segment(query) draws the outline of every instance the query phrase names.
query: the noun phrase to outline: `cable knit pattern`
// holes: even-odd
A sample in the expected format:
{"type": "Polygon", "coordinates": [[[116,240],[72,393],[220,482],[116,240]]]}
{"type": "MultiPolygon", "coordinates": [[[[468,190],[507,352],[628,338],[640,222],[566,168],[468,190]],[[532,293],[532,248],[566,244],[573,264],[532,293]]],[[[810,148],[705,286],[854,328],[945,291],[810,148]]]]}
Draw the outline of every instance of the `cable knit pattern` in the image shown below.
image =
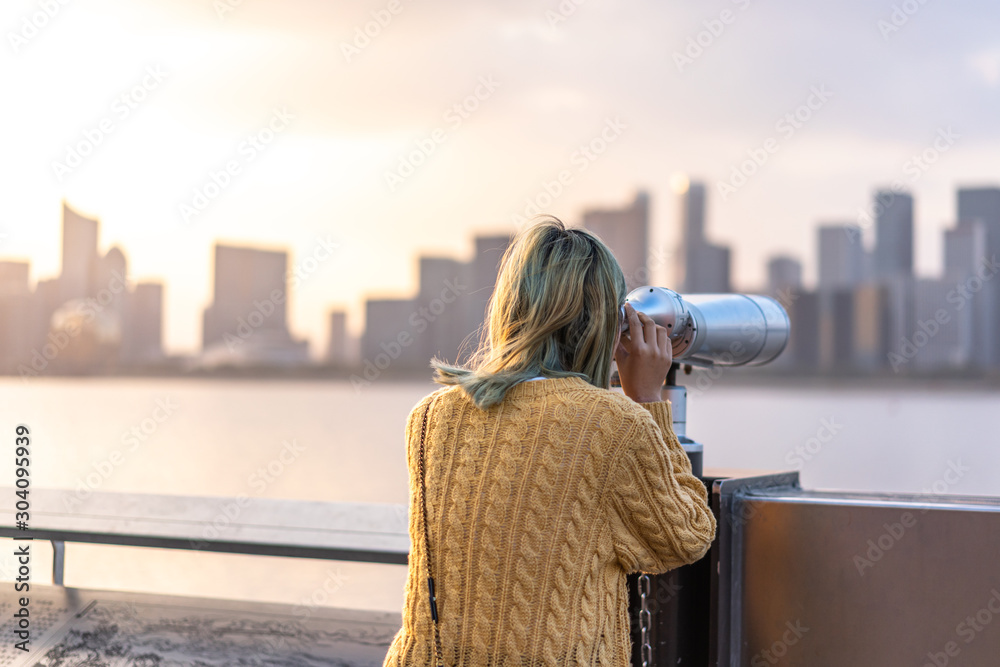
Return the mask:
{"type": "Polygon", "coordinates": [[[503,667],[537,665],[595,665],[610,667],[628,666],[630,656],[626,572],[662,572],[699,559],[706,553],[716,529],[704,485],[692,475],[688,459],[673,432],[669,402],[638,404],[617,392],[600,389],[576,377],[523,382],[510,389],[503,402],[485,411],[478,409],[459,387],[444,387],[421,400],[409,415],[405,434],[410,476],[410,556],[402,623],[385,659],[385,666],[433,665],[434,644],[426,584],[426,551],[419,510],[417,456],[423,410],[431,404],[426,437],[427,504],[443,654],[446,665],[503,667]]]}

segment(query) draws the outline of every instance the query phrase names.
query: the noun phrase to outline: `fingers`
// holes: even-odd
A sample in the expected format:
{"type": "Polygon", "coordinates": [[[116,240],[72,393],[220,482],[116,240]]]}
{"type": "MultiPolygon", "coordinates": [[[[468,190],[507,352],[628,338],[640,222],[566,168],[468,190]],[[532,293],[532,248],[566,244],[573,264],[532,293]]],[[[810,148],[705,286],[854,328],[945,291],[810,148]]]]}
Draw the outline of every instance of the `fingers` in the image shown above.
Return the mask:
{"type": "Polygon", "coordinates": [[[661,354],[672,361],[672,342],[671,342],[668,330],[664,327],[658,327],[657,332],[657,343],[661,354]]]}
{"type": "Polygon", "coordinates": [[[626,303],[626,315],[630,328],[620,334],[616,361],[623,392],[637,402],[648,402],[659,399],[660,391],[672,361],[672,347],[668,329],[657,324],[654,319],[645,313],[636,311],[631,304],[626,303]]]}
{"type": "Polygon", "coordinates": [[[637,351],[636,346],[640,347],[648,345],[658,349],[660,353],[666,355],[672,353],[672,346],[669,335],[669,331],[664,327],[659,325],[649,316],[645,313],[635,310],[631,303],[626,302],[625,307],[629,326],[628,330],[622,332],[619,342],[625,353],[631,353],[637,351]]]}
{"type": "Polygon", "coordinates": [[[656,331],[656,344],[661,353],[665,353],[669,344],[669,335],[665,327],[657,326],[656,331]]]}
{"type": "Polygon", "coordinates": [[[628,333],[640,331],[640,324],[639,313],[634,308],[631,303],[626,302],[625,305],[627,318],[629,322],[629,326],[628,333]]]}
{"type": "Polygon", "coordinates": [[[653,319],[645,313],[639,311],[635,311],[631,304],[625,303],[628,310],[630,325],[629,332],[629,341],[634,344],[656,344],[657,338],[656,331],[658,327],[653,319]]]}
{"type": "Polygon", "coordinates": [[[630,303],[626,302],[624,305],[628,327],[622,330],[619,337],[619,344],[622,350],[627,353],[631,351],[635,340],[634,333],[641,330],[638,314],[630,303]]]}
{"type": "Polygon", "coordinates": [[[657,341],[657,336],[656,331],[658,326],[653,319],[644,313],[640,313],[643,326],[643,338],[646,343],[655,346],[657,341]]]}

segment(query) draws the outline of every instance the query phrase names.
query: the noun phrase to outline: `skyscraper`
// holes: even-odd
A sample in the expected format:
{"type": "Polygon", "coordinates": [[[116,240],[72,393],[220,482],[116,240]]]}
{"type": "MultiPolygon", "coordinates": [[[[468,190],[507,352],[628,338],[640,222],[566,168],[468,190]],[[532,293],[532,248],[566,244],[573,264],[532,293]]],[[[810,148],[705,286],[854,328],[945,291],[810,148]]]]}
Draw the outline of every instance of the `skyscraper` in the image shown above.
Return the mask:
{"type": "MultiPolygon", "coordinates": [[[[983,263],[1000,259],[1000,187],[965,187],[957,190],[957,224],[955,229],[946,233],[945,242],[946,277],[956,280],[972,280],[974,285],[979,283],[979,277],[972,278],[977,270],[982,270],[983,263]]],[[[973,330],[974,360],[979,364],[990,367],[1000,366],[1000,340],[996,334],[1000,329],[1000,282],[995,277],[981,281],[981,287],[971,298],[975,307],[973,330]]]]}
{"type": "Polygon", "coordinates": [[[969,188],[959,188],[957,193],[958,225],[960,227],[972,222],[978,221],[984,224],[990,237],[1000,232],[1000,187],[989,187],[969,188]]]}
{"type": "MultiPolygon", "coordinates": [[[[876,238],[873,268],[875,278],[909,278],[913,276],[913,198],[910,194],[889,190],[880,190],[875,193],[875,212],[876,238]]],[[[860,235],[857,240],[860,246],[860,235]]]]}
{"type": "Polygon", "coordinates": [[[727,246],[715,245],[708,242],[705,235],[705,219],[706,215],[705,188],[703,183],[685,181],[679,189],[681,197],[681,248],[677,258],[677,277],[678,287],[687,293],[714,293],[731,291],[730,272],[730,250],[727,246]]]}
{"type": "Polygon", "coordinates": [[[29,284],[29,262],[9,261],[0,261],[0,370],[7,372],[13,370],[29,348],[31,306],[29,284]]]}
{"type": "Polygon", "coordinates": [[[861,241],[861,228],[852,224],[829,224],[820,226],[817,233],[818,246],[818,300],[819,368],[827,372],[842,372],[848,369],[853,362],[854,353],[852,332],[854,327],[854,309],[853,290],[862,280],[864,268],[864,251],[861,241]]]}
{"type": "Polygon", "coordinates": [[[365,330],[361,343],[362,366],[366,373],[365,378],[371,383],[390,368],[397,370],[407,368],[411,369],[418,366],[427,367],[430,358],[425,358],[419,345],[415,346],[420,331],[413,325],[418,316],[414,299],[367,299],[365,306],[365,330]]]}
{"type": "Polygon", "coordinates": [[[306,343],[292,340],[287,324],[288,289],[286,284],[288,260],[287,252],[216,244],[215,249],[213,301],[204,313],[203,345],[206,351],[215,345],[218,350],[224,345],[234,358],[227,361],[226,354],[212,355],[210,363],[271,363],[284,364],[307,362],[308,352],[306,343]]]}
{"type": "Polygon", "coordinates": [[[96,292],[97,269],[99,260],[98,249],[98,220],[84,217],[63,202],[62,245],[62,270],[60,278],[60,300],[64,302],[69,300],[90,297],[96,292]]]}
{"type": "MultiPolygon", "coordinates": [[[[452,362],[459,360],[460,350],[465,358],[475,349],[478,339],[473,336],[463,350],[463,341],[481,325],[483,314],[477,310],[486,306],[480,297],[470,297],[470,286],[472,265],[453,258],[420,256],[419,261],[419,287],[416,306],[417,314],[414,320],[422,330],[415,333],[423,364],[427,363],[432,356],[452,362]],[[476,313],[469,312],[473,306],[477,309],[476,313]]],[[[491,293],[497,277],[496,270],[489,271],[490,259],[485,264],[481,263],[479,269],[484,272],[477,278],[483,286],[480,294],[491,293]]],[[[507,237],[486,243],[484,258],[497,254],[501,247],[506,248],[507,237]]]]}
{"type": "Polygon", "coordinates": [[[800,290],[802,283],[802,267],[800,262],[792,257],[782,256],[777,256],[770,259],[767,265],[768,283],[768,290],[772,296],[792,290],[800,290]]]}
{"type": "Polygon", "coordinates": [[[346,314],[343,310],[334,310],[329,312],[329,338],[328,342],[326,362],[335,366],[345,366],[348,362],[348,336],[346,324],[347,319],[346,314]]]}
{"type": "Polygon", "coordinates": [[[789,351],[793,356],[795,366],[803,370],[813,371],[819,367],[821,353],[820,344],[820,312],[819,295],[815,292],[802,292],[797,295],[788,311],[791,323],[789,346],[789,351]]]}
{"type": "Polygon", "coordinates": [[[226,333],[234,334],[240,319],[246,319],[251,312],[260,311],[260,315],[253,326],[254,330],[274,330],[287,332],[286,323],[287,292],[286,287],[287,253],[283,252],[216,244],[214,256],[214,283],[212,304],[205,311],[203,338],[203,346],[207,348],[212,344],[222,342],[226,333]]]}
{"type": "Polygon", "coordinates": [[[731,291],[730,267],[731,263],[731,252],[728,246],[705,243],[697,247],[693,255],[694,260],[689,266],[685,280],[685,291],[689,293],[725,293],[731,291]]]}
{"type": "Polygon", "coordinates": [[[152,363],[160,360],[163,355],[162,341],[163,285],[159,283],[143,282],[136,285],[134,291],[128,296],[121,358],[124,363],[152,363]]]}
{"type": "Polygon", "coordinates": [[[856,324],[854,320],[855,305],[853,289],[848,288],[823,290],[818,294],[820,311],[818,323],[819,345],[819,368],[826,372],[841,374],[851,369],[855,355],[853,334],[856,324]]]}
{"type": "Polygon", "coordinates": [[[697,182],[687,183],[687,189],[682,193],[681,212],[681,224],[682,242],[687,248],[705,240],[705,219],[706,215],[705,204],[705,187],[703,183],[697,182]]]}
{"type": "Polygon", "coordinates": [[[987,230],[985,224],[980,220],[972,220],[958,225],[953,229],[946,230],[944,234],[944,276],[965,279],[982,259],[987,256],[988,242],[987,230]]]}
{"type": "Polygon", "coordinates": [[[829,224],[819,226],[817,237],[819,266],[818,273],[818,288],[822,291],[847,288],[851,288],[862,280],[864,264],[864,252],[860,240],[861,229],[854,224],[829,224]]]}
{"type": "Polygon", "coordinates": [[[888,307],[888,288],[874,283],[867,283],[856,287],[853,291],[853,321],[852,342],[853,366],[861,371],[870,372],[882,369],[887,365],[889,350],[890,313],[888,307]]]}
{"type": "Polygon", "coordinates": [[[686,181],[678,188],[680,196],[680,244],[681,250],[677,253],[676,268],[676,279],[677,289],[690,292],[688,275],[692,267],[698,263],[697,253],[699,248],[705,241],[704,229],[705,215],[705,188],[703,184],[697,182],[691,183],[686,181]]]}
{"type": "Polygon", "coordinates": [[[970,307],[955,309],[947,300],[956,287],[953,281],[938,279],[919,279],[914,281],[914,319],[916,323],[906,342],[902,342],[890,358],[890,365],[899,371],[935,372],[970,368],[973,360],[971,355],[975,333],[974,328],[975,309],[970,307]]]}
{"type": "Polygon", "coordinates": [[[582,217],[582,227],[597,234],[610,248],[621,266],[629,290],[649,282],[649,268],[647,262],[649,243],[648,237],[649,197],[645,191],[639,191],[630,206],[622,209],[592,209],[585,211],[582,217]]]}
{"type": "Polygon", "coordinates": [[[122,250],[114,245],[103,257],[99,257],[94,270],[94,288],[92,296],[99,298],[103,309],[112,311],[123,331],[123,335],[127,335],[126,331],[129,325],[126,321],[126,303],[129,296],[127,278],[127,260],[122,250]],[[100,293],[106,290],[106,294],[100,293]]]}

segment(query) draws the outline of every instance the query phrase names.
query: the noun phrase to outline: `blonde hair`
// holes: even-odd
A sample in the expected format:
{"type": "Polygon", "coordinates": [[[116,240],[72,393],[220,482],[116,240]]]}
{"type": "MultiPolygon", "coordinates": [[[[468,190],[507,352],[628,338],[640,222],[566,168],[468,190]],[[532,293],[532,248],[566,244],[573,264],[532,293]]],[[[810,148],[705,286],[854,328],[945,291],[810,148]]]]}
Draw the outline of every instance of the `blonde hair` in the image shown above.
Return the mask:
{"type": "Polygon", "coordinates": [[[431,361],[437,384],[460,385],[480,409],[487,409],[501,402],[508,389],[520,382],[540,375],[549,378],[577,376],[598,387],[609,388],[614,343],[620,324],[619,309],[627,294],[625,277],[613,253],[594,233],[578,228],[567,228],[558,218],[547,216],[517,236],[504,254],[496,286],[490,299],[478,349],[467,367],[449,364],[435,357],[431,361]]]}

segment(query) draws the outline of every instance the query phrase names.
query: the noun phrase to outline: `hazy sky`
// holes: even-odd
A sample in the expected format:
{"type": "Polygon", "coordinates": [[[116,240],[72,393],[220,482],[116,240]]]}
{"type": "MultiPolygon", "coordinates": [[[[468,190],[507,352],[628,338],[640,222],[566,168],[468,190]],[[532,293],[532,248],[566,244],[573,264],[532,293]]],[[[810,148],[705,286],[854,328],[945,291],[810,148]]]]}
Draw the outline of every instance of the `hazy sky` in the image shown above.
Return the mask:
{"type": "Polygon", "coordinates": [[[128,254],[131,278],[166,281],[166,344],[173,353],[196,349],[211,288],[210,261],[213,241],[288,248],[300,263],[324,241],[338,249],[302,280],[292,300],[293,331],[324,345],[328,309],[349,308],[351,330],[360,331],[365,296],[410,296],[416,288],[417,252],[471,257],[473,234],[513,229],[512,219],[564,169],[569,183],[545,210],[575,224],[583,208],[625,206],[640,186],[651,193],[655,247],[673,248],[678,208],[670,177],[684,172],[709,184],[709,237],[733,245],[736,288],[761,286],[768,255],[791,252],[805,261],[807,282],[814,278],[815,226],[821,222],[856,221],[876,187],[898,181],[915,194],[917,271],[928,276],[940,269],[941,231],[953,223],[956,184],[1000,184],[1000,38],[996,3],[851,0],[835,3],[741,0],[672,2],[591,0],[555,2],[411,0],[340,3],[311,0],[5,0],[0,11],[3,140],[0,161],[0,258],[30,258],[33,280],[58,272],[60,200],[100,219],[102,251],[117,243],[128,254]],[[763,164],[724,200],[719,184],[730,180],[734,168],[755,153],[763,164]],[[601,155],[578,152],[603,133],[611,140],[601,155]],[[409,174],[399,163],[422,146],[419,164],[409,174]],[[77,162],[68,153],[81,143],[97,145],[77,162]],[[781,119],[811,101],[794,122],[781,119]],[[926,150],[932,164],[911,161],[926,150]],[[454,111],[468,97],[469,111],[454,111]]]}

